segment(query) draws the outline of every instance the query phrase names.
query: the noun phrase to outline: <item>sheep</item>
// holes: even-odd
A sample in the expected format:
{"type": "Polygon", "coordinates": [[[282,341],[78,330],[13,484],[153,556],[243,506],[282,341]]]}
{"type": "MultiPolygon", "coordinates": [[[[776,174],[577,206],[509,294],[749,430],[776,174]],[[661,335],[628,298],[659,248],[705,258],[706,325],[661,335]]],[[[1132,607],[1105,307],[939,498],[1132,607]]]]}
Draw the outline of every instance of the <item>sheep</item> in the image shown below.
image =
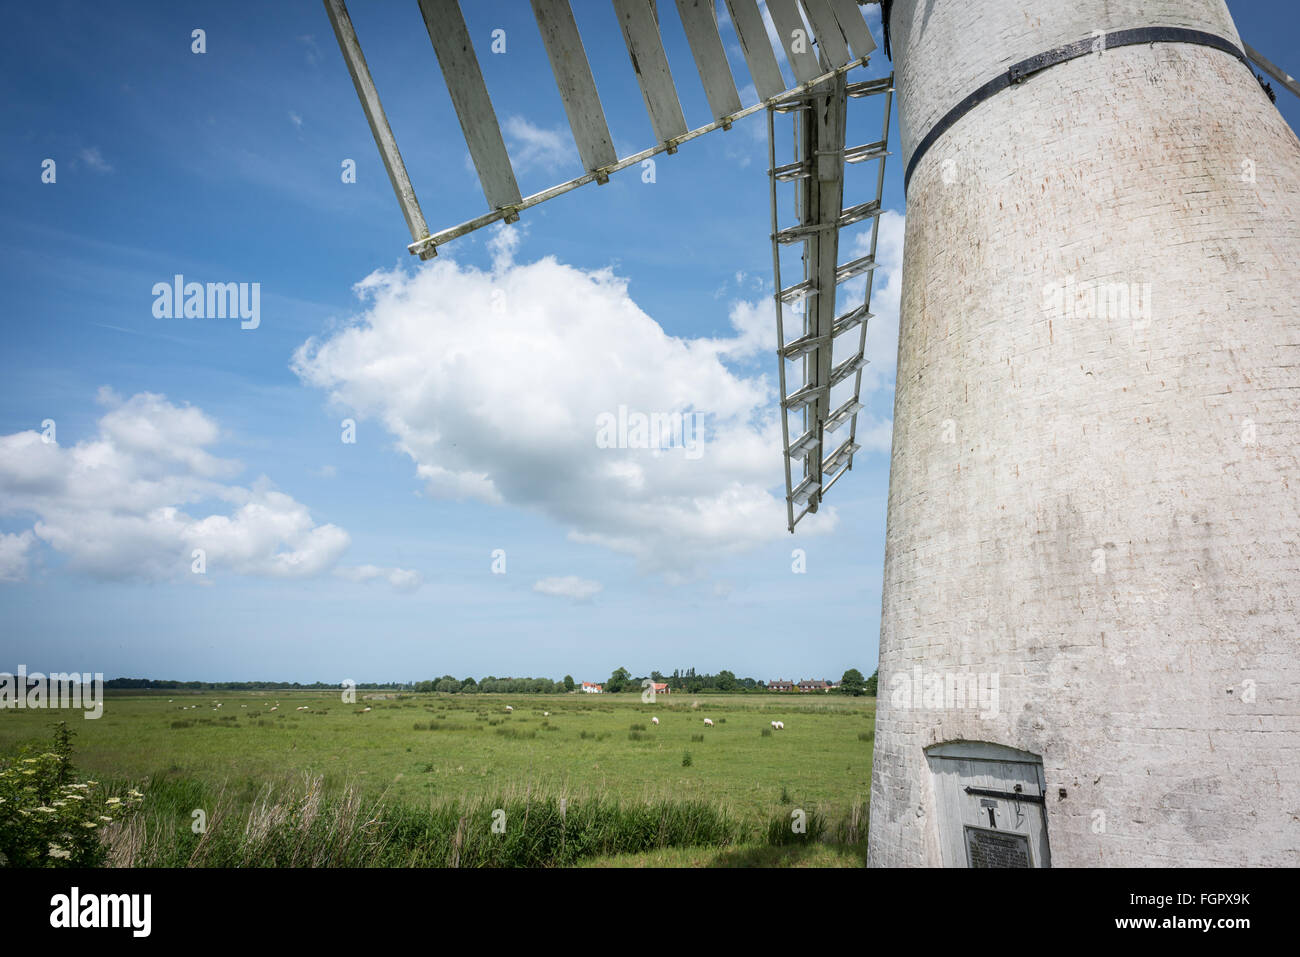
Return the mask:
{"type": "Polygon", "coordinates": [[[772,729],[777,731],[778,727],[778,722],[773,719],[770,723],[772,729]]]}
{"type": "Polygon", "coordinates": [[[784,730],[784,721],[778,721],[774,723],[777,730],[784,730]]]}
{"type": "Polygon", "coordinates": [[[703,722],[706,727],[714,727],[714,722],[709,718],[705,718],[703,722]]]}
{"type": "Polygon", "coordinates": [[[550,716],[550,712],[548,711],[544,711],[543,714],[544,717],[548,717],[550,716]]]}
{"type": "Polygon", "coordinates": [[[274,706],[269,709],[272,712],[278,710],[278,706],[274,706]]]}
{"type": "Polygon", "coordinates": [[[363,713],[367,712],[371,712],[372,708],[368,706],[363,709],[363,713]]]}
{"type": "Polygon", "coordinates": [[[657,717],[653,717],[652,716],[651,721],[653,725],[658,726],[659,724],[659,720],[657,717]]]}
{"type": "Polygon", "coordinates": [[[513,712],[514,708],[511,706],[507,705],[505,709],[506,712],[513,712]]]}

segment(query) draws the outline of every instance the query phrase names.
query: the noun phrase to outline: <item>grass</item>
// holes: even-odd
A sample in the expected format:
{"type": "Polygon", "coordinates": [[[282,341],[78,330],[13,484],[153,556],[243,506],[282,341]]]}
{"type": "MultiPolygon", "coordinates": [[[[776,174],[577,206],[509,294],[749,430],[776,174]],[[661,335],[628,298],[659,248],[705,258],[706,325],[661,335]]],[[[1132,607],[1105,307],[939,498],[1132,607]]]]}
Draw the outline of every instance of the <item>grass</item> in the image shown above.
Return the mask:
{"type": "MultiPolygon", "coordinates": [[[[75,722],[77,767],[124,787],[141,785],[147,796],[141,835],[122,834],[119,858],[170,864],[221,862],[317,864],[451,864],[470,865],[523,863],[552,865],[592,861],[616,864],[630,854],[715,866],[736,866],[775,854],[785,863],[856,863],[866,825],[851,823],[869,790],[875,699],[784,695],[674,696],[646,706],[638,697],[403,695],[343,703],[338,693],[194,693],[109,694],[102,719],[75,722]],[[483,829],[496,808],[514,823],[503,838],[483,829]],[[189,829],[194,809],[204,809],[208,823],[206,844],[189,829]],[[806,812],[805,835],[786,834],[794,809],[806,812]],[[762,734],[773,718],[787,723],[781,735],[762,734]],[[705,715],[716,724],[701,735],[705,715]],[[667,826],[668,819],[695,823],[667,826]]],[[[47,737],[53,715],[46,711],[0,711],[0,754],[47,737]]]]}

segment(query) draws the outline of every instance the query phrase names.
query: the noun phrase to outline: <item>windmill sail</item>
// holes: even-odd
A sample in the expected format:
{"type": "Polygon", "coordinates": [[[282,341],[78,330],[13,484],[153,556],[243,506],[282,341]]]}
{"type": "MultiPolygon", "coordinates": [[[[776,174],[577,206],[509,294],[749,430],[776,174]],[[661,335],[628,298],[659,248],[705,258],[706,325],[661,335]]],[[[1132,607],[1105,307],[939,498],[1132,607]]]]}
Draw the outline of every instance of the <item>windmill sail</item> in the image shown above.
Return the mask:
{"type": "Polygon", "coordinates": [[[782,46],[798,82],[791,88],[783,78],[756,0],[725,0],[760,101],[742,109],[726,54],[713,0],[676,0],[680,18],[714,120],[689,130],[681,105],[676,79],[669,68],[655,0],[611,0],[657,142],[623,159],[617,156],[569,0],[530,0],[585,174],[526,197],[521,195],[458,0],[420,0],[419,5],[487,201],[488,213],[430,234],[400,157],[343,0],[323,0],[412,234],[408,250],[424,259],[434,256],[438,246],[496,221],[515,221],[523,210],[592,182],[604,183],[610,175],[660,153],[674,153],[681,144],[716,129],[728,129],[737,120],[865,64],[875,47],[859,6],[852,0],[767,0],[782,46]]]}
{"type": "Polygon", "coordinates": [[[788,527],[791,532],[804,516],[817,510],[826,492],[850,469],[859,446],[856,436],[865,353],[893,86],[892,77],[851,83],[845,74],[866,62],[876,46],[855,0],[765,0],[780,47],[796,78],[796,86],[787,86],[757,0],[726,0],[727,10],[760,102],[743,109],[725,52],[715,0],[675,0],[679,15],[712,116],[710,124],[691,130],[686,123],[676,80],[670,68],[655,0],[611,0],[657,142],[621,160],[617,155],[569,0],[529,0],[585,173],[525,198],[520,192],[458,0],[419,0],[419,5],[489,207],[487,214],[431,234],[426,228],[342,0],[324,0],[412,233],[411,252],[427,260],[438,246],[496,221],[514,222],[528,208],[663,153],[674,153],[681,144],[765,108],[768,113],[775,307],[788,527]],[[884,93],[883,128],[879,141],[852,146],[845,143],[849,102],[884,93]],[[847,206],[844,201],[845,165],[878,161],[875,193],[847,206]],[[841,263],[838,244],[841,230],[869,220],[872,226],[865,256],[841,263]],[[775,119],[784,113],[794,116],[796,153],[793,162],[776,166],[775,119]],[[778,187],[794,187],[799,221],[783,228],[777,218],[778,187]],[[783,287],[781,248],[802,246],[802,276],[783,287]],[[840,286],[866,275],[863,300],[839,312],[840,286]],[[786,335],[787,306],[803,323],[792,338],[786,335]]]}

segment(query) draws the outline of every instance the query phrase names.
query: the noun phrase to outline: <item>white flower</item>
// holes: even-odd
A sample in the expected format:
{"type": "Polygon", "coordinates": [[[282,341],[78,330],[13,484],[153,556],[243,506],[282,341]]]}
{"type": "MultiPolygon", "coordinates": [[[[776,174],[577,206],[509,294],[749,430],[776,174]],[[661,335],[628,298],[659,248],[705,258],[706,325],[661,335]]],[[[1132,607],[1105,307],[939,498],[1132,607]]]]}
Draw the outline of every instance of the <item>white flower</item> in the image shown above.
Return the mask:
{"type": "Polygon", "coordinates": [[[97,824],[93,822],[88,821],[82,823],[82,826],[89,829],[97,828],[97,824]]]}
{"type": "Polygon", "coordinates": [[[69,859],[71,856],[71,852],[56,845],[51,844],[49,847],[49,856],[61,859],[69,859]]]}
{"type": "Polygon", "coordinates": [[[121,803],[121,799],[117,797],[111,797],[107,798],[105,803],[112,805],[119,804],[121,803]]]}

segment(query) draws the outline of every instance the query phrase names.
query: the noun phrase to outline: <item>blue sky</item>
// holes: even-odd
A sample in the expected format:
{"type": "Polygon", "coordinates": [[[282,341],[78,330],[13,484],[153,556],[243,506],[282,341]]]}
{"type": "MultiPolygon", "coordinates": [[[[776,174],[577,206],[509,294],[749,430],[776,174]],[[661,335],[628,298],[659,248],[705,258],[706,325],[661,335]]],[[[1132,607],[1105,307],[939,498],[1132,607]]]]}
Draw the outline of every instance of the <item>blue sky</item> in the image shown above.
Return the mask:
{"type": "MultiPolygon", "coordinates": [[[[422,266],[404,252],[408,236],[321,4],[215,3],[98,5],[56,2],[12,9],[5,35],[0,276],[9,295],[0,318],[0,545],[0,671],[17,667],[181,679],[410,680],[439,675],[536,674],[598,681],[620,665],[638,674],[677,667],[796,679],[876,666],[903,201],[898,159],[889,160],[863,422],[864,450],[818,520],[787,534],[776,432],[765,118],[760,114],[658,159],[652,184],[635,168],[526,212],[518,228],[474,233],[422,266]],[[703,410],[710,436],[700,457],[596,448],[593,415],[623,405],[644,411],[703,410]],[[191,281],[260,283],[260,323],[155,317],[153,287],[179,273],[191,281]],[[208,567],[195,576],[189,556],[203,543],[208,567]],[[206,54],[190,52],[193,29],[206,31],[206,54]],[[794,548],[805,549],[807,574],[791,571],[794,548]],[[346,418],[356,420],[356,443],[340,441],[346,418]],[[345,159],[356,160],[357,182],[341,182],[345,159]],[[57,163],[54,184],[40,181],[45,158],[57,163]],[[493,551],[505,551],[505,574],[493,574],[493,551]]],[[[416,5],[355,1],[351,13],[430,227],[452,226],[486,209],[416,5]]],[[[515,1],[466,3],[468,22],[525,195],[582,172],[528,4],[515,1]],[[496,28],[506,30],[506,54],[486,52],[496,28]]],[[[654,139],[613,14],[605,0],[573,3],[619,155],[646,148],[654,139]]],[[[1300,22],[1289,3],[1232,3],[1240,33],[1282,66],[1300,66],[1300,22]]],[[[669,58],[690,127],[708,122],[708,108],[672,4],[660,3],[669,58]]],[[[881,100],[853,102],[849,142],[877,139],[881,100]]],[[[872,198],[873,169],[851,175],[845,204],[872,198]]],[[[749,83],[743,60],[724,24],[738,85],[749,83]]],[[[855,79],[889,73],[881,52],[855,79]]],[[[1278,105],[1295,127],[1297,102],[1281,91],[1278,105]]]]}

